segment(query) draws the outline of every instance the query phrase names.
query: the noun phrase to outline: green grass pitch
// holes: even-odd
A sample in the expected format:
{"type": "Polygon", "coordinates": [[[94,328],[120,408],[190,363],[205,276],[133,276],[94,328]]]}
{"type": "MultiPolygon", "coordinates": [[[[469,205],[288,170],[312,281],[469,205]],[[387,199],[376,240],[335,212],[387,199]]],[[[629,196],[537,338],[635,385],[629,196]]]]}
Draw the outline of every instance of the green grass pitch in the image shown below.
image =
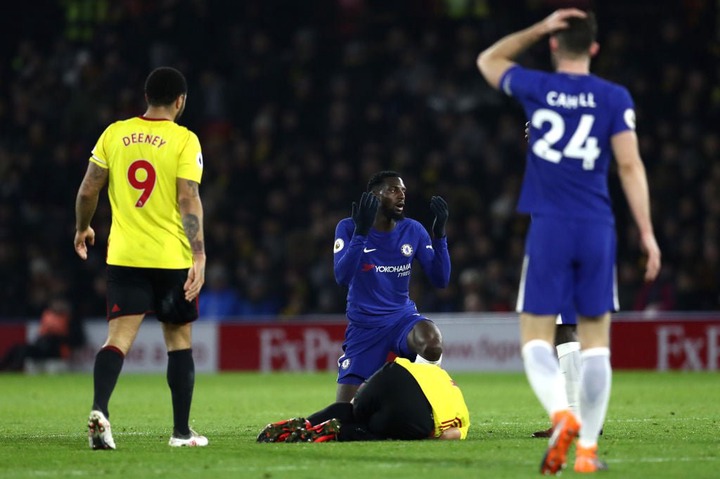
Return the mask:
{"type": "MultiPolygon", "coordinates": [[[[191,425],[211,440],[208,448],[172,449],[167,446],[171,422],[169,392],[163,375],[121,375],[110,408],[117,451],[91,451],[88,447],[85,422],[91,401],[92,376],[73,374],[45,376],[0,375],[0,476],[4,478],[149,478],[336,478],[340,479],[423,478],[529,478],[539,476],[538,467],[546,445],[545,440],[530,438],[531,432],[547,427],[547,421],[522,374],[457,373],[452,375],[462,388],[471,413],[472,424],[468,440],[460,442],[425,441],[415,442],[388,441],[372,443],[255,444],[256,433],[269,422],[310,413],[332,402],[335,387],[333,374],[288,374],[227,373],[197,376],[191,425]]],[[[720,378],[717,373],[695,373],[615,372],[609,415],[600,442],[600,455],[609,462],[610,470],[596,475],[610,478],[720,478],[720,378]]],[[[564,478],[579,476],[569,468],[563,474],[564,478]]]]}

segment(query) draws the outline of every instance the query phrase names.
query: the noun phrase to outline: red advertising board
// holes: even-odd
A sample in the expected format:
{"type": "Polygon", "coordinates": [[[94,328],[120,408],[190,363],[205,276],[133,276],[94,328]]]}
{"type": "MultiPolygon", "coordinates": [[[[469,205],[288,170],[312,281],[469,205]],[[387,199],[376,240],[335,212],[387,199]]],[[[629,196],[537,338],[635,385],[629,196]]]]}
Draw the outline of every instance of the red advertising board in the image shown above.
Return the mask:
{"type": "Polygon", "coordinates": [[[631,316],[613,320],[611,342],[613,367],[617,369],[696,370],[708,370],[715,371],[720,369],[720,313],[705,315],[683,315],[676,313],[645,320],[631,316]]]}
{"type": "Polygon", "coordinates": [[[0,357],[4,356],[8,349],[9,349],[16,344],[22,344],[26,342],[26,323],[22,322],[0,323],[0,357]]]}
{"type": "MultiPolygon", "coordinates": [[[[200,322],[195,325],[194,346],[198,371],[210,372],[219,370],[276,371],[335,371],[347,322],[344,316],[253,322],[200,322]]],[[[649,313],[621,313],[614,316],[611,332],[612,364],[615,369],[680,370],[703,370],[716,371],[720,369],[720,312],[692,313],[649,313]]],[[[522,371],[517,314],[445,314],[431,316],[442,330],[445,347],[443,366],[452,371],[522,371]]],[[[165,370],[166,358],[159,324],[145,324],[126,362],[127,371],[161,372],[165,370]]],[[[104,340],[106,329],[105,319],[91,321],[86,324],[89,345],[75,354],[71,370],[91,372],[95,353],[104,340]]],[[[37,321],[28,323],[0,323],[0,356],[12,345],[34,338],[37,321]]]]}
{"type": "Polygon", "coordinates": [[[300,320],[291,322],[233,323],[224,323],[219,325],[218,338],[219,346],[218,369],[223,370],[255,370],[266,372],[279,370],[288,371],[304,371],[337,370],[337,360],[342,353],[341,349],[346,322],[304,321],[300,320]]]}
{"type": "MultiPolygon", "coordinates": [[[[614,316],[611,334],[613,368],[618,369],[683,370],[720,370],[720,313],[708,313],[667,313],[663,315],[642,313],[622,313],[614,316]]],[[[219,347],[218,366],[220,370],[301,371],[334,370],[339,356],[346,322],[341,318],[331,321],[302,321],[220,324],[218,335],[219,347]]],[[[522,370],[519,352],[516,315],[502,315],[482,314],[477,316],[459,315],[445,315],[435,318],[442,331],[447,350],[443,362],[446,368],[455,370],[500,371],[522,370]],[[515,340],[517,354],[500,357],[487,353],[487,344],[508,346],[515,340]]]]}

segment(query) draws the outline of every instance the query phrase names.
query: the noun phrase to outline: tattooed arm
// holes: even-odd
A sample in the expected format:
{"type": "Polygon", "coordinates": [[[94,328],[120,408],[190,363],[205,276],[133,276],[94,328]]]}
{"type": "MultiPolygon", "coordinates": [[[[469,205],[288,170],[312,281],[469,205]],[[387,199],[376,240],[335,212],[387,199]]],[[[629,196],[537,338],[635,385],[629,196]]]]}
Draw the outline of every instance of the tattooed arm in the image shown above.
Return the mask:
{"type": "Polygon", "coordinates": [[[193,264],[188,273],[188,278],[184,286],[186,300],[191,301],[197,297],[204,283],[206,259],[204,241],[203,218],[203,210],[199,192],[199,183],[178,177],[177,182],[177,194],[178,204],[184,230],[190,244],[193,257],[193,264]]]}
{"type": "Polygon", "coordinates": [[[93,246],[95,238],[95,231],[89,226],[96,209],[100,192],[107,182],[109,173],[107,169],[100,167],[94,163],[90,162],[77,194],[75,207],[76,217],[76,229],[74,241],[74,247],[76,252],[83,260],[87,259],[87,247],[86,242],[93,246]]]}

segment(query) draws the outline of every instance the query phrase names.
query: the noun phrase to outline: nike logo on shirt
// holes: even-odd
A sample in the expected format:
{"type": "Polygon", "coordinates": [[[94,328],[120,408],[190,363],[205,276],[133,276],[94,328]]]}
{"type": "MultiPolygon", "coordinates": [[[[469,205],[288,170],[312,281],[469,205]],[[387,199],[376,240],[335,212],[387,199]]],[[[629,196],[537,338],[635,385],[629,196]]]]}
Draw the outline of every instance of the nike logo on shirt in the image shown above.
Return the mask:
{"type": "Polygon", "coordinates": [[[377,250],[376,249],[376,248],[371,249],[365,248],[363,250],[364,253],[369,253],[377,250]]]}

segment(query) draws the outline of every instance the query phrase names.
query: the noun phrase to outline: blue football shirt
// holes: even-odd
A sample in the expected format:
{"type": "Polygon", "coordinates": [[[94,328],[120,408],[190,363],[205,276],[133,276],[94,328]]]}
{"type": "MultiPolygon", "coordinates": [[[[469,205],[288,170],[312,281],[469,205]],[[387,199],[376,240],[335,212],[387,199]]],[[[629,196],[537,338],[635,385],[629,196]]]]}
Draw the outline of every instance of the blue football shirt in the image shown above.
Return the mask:
{"type": "Polygon", "coordinates": [[[626,88],[593,75],[578,75],[559,72],[551,73],[528,69],[515,65],[506,71],[499,82],[501,90],[521,103],[529,120],[529,133],[526,169],[517,211],[533,214],[543,214],[563,217],[612,220],[613,216],[607,181],[607,177],[612,155],[610,138],[621,131],[636,129],[633,100],[626,88]]]}
{"type": "Polygon", "coordinates": [[[424,227],[417,221],[407,218],[399,220],[391,232],[381,232],[372,228],[367,236],[353,235],[355,227],[351,218],[345,218],[339,222],[336,228],[334,247],[334,270],[337,283],[348,287],[346,316],[354,323],[370,326],[392,322],[395,318],[417,311],[416,304],[409,298],[409,286],[413,260],[417,259],[433,286],[441,288],[448,286],[450,275],[450,261],[446,238],[431,239],[424,227]]]}

